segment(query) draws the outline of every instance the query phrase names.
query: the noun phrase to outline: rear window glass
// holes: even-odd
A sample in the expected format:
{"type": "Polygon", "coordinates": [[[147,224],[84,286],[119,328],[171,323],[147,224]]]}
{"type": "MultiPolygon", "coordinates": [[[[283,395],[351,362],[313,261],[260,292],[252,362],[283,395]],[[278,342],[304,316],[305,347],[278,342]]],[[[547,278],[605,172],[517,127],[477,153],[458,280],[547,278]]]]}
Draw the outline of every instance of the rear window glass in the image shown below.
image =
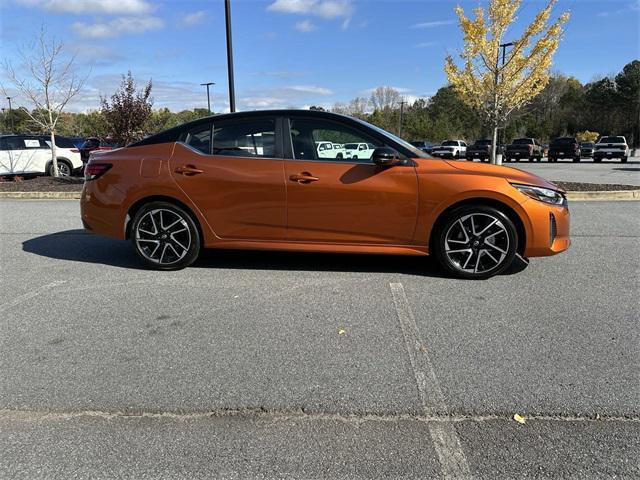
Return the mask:
{"type": "Polygon", "coordinates": [[[527,138],[524,138],[520,139],[515,139],[513,142],[514,145],[525,144],[533,144],[533,140],[527,138]]]}
{"type": "Polygon", "coordinates": [[[561,138],[554,139],[551,143],[551,145],[563,145],[577,143],[575,138],[565,137],[561,138]]]}
{"type": "Polygon", "coordinates": [[[581,143],[581,147],[588,148],[590,148],[594,146],[594,144],[590,142],[583,142],[585,143],[581,143]]]}
{"type": "Polygon", "coordinates": [[[76,148],[76,147],[74,143],[71,139],[63,137],[56,137],[55,140],[56,146],[60,147],[61,148],[76,148]]]}
{"type": "Polygon", "coordinates": [[[475,145],[482,146],[487,146],[492,144],[492,140],[488,140],[476,140],[475,145]]]}
{"type": "Polygon", "coordinates": [[[598,142],[601,143],[625,143],[625,139],[622,137],[604,137],[598,142]]]}
{"type": "Polygon", "coordinates": [[[456,141],[446,141],[442,143],[442,146],[458,146],[458,142],[456,141]]]}

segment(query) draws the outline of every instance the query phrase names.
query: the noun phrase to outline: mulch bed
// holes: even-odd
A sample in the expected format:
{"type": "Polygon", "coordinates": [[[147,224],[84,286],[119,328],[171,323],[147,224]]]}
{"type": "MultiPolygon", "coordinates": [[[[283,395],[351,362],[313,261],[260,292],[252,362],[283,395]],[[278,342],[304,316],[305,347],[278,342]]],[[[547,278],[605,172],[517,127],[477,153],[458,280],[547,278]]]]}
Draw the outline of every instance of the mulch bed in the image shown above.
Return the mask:
{"type": "Polygon", "coordinates": [[[0,192],[81,192],[84,181],[84,177],[71,177],[57,178],[45,176],[37,176],[35,177],[27,177],[21,180],[18,180],[6,178],[0,182],[0,192]]]}
{"type": "Polygon", "coordinates": [[[567,191],[579,192],[600,191],[617,191],[636,190],[640,189],[640,186],[629,185],[609,184],[580,183],[577,182],[553,181],[554,184],[567,191]]]}
{"type": "MultiPolygon", "coordinates": [[[[81,191],[85,180],[81,177],[74,177],[56,178],[45,176],[36,176],[38,177],[25,178],[20,181],[7,178],[0,182],[0,192],[72,192],[81,191]]],[[[627,185],[607,184],[579,183],[575,182],[555,181],[554,183],[560,187],[568,191],[606,191],[639,190],[640,186],[627,185]]]]}

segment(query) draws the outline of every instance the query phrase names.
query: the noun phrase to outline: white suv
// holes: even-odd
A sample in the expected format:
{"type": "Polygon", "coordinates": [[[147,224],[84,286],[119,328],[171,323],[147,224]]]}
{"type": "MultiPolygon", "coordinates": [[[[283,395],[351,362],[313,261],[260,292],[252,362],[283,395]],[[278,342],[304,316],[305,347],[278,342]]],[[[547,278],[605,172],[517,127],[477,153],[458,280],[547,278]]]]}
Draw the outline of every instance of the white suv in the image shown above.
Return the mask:
{"type": "Polygon", "coordinates": [[[446,140],[440,145],[434,148],[431,152],[432,156],[444,158],[464,158],[466,155],[467,143],[461,140],[446,140]]]}
{"type": "Polygon", "coordinates": [[[595,149],[593,155],[594,162],[601,162],[603,158],[620,158],[622,163],[626,163],[629,155],[629,150],[625,136],[606,136],[599,139],[595,145],[595,149]]]}
{"type": "MultiPolygon", "coordinates": [[[[53,175],[53,168],[51,156],[50,137],[41,135],[2,135],[0,139],[0,175],[25,174],[35,175],[40,174],[53,175]]],[[[61,176],[69,176],[75,171],[79,171],[83,165],[79,151],[70,140],[63,137],[56,137],[56,146],[59,172],[61,176]]]]}
{"type": "Polygon", "coordinates": [[[376,146],[366,143],[344,143],[345,157],[349,159],[370,159],[372,156],[376,146]]]}

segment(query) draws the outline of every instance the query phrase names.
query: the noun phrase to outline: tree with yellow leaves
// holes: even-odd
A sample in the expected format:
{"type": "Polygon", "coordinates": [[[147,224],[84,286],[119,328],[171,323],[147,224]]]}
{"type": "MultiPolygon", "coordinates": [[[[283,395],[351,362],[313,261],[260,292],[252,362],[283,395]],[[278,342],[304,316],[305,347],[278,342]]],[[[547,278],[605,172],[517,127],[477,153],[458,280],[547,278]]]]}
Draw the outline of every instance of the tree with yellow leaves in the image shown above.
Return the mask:
{"type": "Polygon", "coordinates": [[[549,22],[555,0],[549,0],[545,8],[537,14],[534,20],[525,30],[520,38],[506,44],[502,41],[509,27],[515,20],[521,0],[490,0],[486,17],[484,7],[479,6],[474,11],[475,17],[470,19],[459,5],[455,10],[464,36],[464,48],[460,55],[463,66],[458,67],[451,56],[446,57],[445,69],[448,79],[463,101],[478,111],[493,128],[493,145],[491,163],[497,163],[496,150],[498,129],[513,112],[521,108],[542,91],[549,81],[553,55],[558,47],[563,31],[563,27],[570,15],[566,12],[560,15],[553,23],[549,22]],[[505,49],[507,45],[513,47],[505,57],[505,49]],[[500,63],[500,51],[503,47],[502,59],[500,63]]]}

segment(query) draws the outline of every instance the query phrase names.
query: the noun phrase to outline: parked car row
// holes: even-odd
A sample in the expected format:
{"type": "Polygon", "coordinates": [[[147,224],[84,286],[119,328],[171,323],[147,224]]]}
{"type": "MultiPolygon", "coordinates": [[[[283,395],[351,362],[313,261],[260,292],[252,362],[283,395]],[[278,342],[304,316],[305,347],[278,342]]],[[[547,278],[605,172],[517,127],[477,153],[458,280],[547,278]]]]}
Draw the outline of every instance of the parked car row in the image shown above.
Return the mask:
{"type": "MultiPolygon", "coordinates": [[[[575,137],[561,137],[553,140],[548,146],[541,144],[536,138],[515,138],[510,145],[498,145],[498,153],[502,154],[505,162],[525,160],[532,161],[541,161],[545,156],[549,162],[556,162],[560,159],[571,159],[575,162],[579,162],[583,158],[593,158],[594,162],[600,162],[604,158],[610,159],[619,158],[623,163],[628,161],[629,149],[625,137],[621,136],[606,136],[600,138],[597,143],[585,142],[579,143],[575,137]]],[[[446,140],[439,146],[425,140],[411,142],[412,145],[435,157],[444,158],[466,158],[469,162],[478,159],[483,162],[491,158],[492,139],[478,139],[472,145],[468,145],[462,140],[446,140]]]]}
{"type": "MultiPolygon", "coordinates": [[[[16,174],[27,175],[54,175],[51,151],[51,138],[47,135],[10,134],[0,136],[0,175],[12,175],[16,174]]],[[[105,150],[114,148],[115,144],[92,137],[85,140],[80,147],[77,147],[77,139],[60,136],[55,137],[58,168],[60,176],[82,175],[84,166],[88,161],[90,153],[95,150],[105,150]]]]}

